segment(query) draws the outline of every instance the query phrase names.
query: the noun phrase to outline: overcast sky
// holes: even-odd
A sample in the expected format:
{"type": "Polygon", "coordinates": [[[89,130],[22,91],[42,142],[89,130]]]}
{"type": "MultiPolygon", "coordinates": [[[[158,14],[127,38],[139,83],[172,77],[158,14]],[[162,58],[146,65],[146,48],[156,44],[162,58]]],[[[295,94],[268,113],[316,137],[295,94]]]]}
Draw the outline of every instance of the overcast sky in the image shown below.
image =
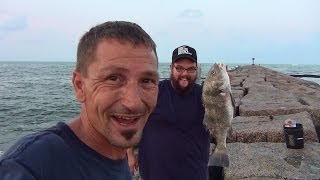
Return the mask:
{"type": "Polygon", "coordinates": [[[204,63],[222,62],[229,63],[250,63],[253,56],[258,64],[320,64],[320,0],[160,0],[156,1],[146,0],[116,0],[112,1],[108,0],[13,0],[0,0],[0,61],[75,61],[77,44],[80,36],[91,27],[100,23],[111,20],[123,20],[136,22],[149,33],[156,43],[160,62],[170,62],[172,50],[177,46],[187,44],[197,49],[199,62],[204,63]]]}

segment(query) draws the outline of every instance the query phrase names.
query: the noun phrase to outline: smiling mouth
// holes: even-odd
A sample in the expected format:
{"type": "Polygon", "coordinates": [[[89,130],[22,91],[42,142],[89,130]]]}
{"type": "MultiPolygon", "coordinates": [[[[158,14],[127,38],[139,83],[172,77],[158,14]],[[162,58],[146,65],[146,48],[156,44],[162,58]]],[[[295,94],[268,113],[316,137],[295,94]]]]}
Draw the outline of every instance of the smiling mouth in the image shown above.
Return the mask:
{"type": "Polygon", "coordinates": [[[136,124],[140,118],[142,116],[128,116],[114,115],[112,116],[115,121],[122,126],[131,126],[136,124]]]}
{"type": "Polygon", "coordinates": [[[189,81],[191,79],[189,77],[185,76],[181,77],[180,76],[179,80],[184,80],[189,81]]]}

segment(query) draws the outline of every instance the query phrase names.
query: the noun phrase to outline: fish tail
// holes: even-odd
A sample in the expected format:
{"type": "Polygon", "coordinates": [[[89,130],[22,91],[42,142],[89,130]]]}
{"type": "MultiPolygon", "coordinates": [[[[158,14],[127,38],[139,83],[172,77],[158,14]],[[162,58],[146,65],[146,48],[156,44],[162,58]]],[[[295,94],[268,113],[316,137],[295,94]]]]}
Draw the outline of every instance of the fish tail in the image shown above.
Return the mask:
{"type": "Polygon", "coordinates": [[[208,166],[213,166],[228,167],[229,165],[229,159],[228,154],[221,152],[215,152],[209,157],[209,161],[208,166]]]}

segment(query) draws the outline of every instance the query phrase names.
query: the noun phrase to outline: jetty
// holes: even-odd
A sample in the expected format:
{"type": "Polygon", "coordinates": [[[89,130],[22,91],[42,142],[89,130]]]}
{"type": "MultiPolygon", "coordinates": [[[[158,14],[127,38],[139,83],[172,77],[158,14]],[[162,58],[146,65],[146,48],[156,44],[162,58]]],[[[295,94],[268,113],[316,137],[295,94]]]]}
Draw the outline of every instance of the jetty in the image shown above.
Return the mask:
{"type": "MultiPolygon", "coordinates": [[[[314,82],[301,79],[301,75],[296,77],[253,64],[252,65],[240,66],[234,69],[229,72],[231,79],[232,92],[236,102],[236,116],[233,120],[232,125],[232,136],[228,138],[227,145],[230,163],[224,170],[226,180],[243,179],[257,180],[266,179],[320,179],[320,145],[319,141],[320,133],[320,85],[314,82]],[[304,148],[300,149],[288,149],[286,145],[283,126],[286,119],[294,120],[303,125],[304,141],[304,148]]],[[[198,83],[201,84],[206,77],[198,77],[198,83]]],[[[133,179],[138,180],[140,178],[138,173],[133,179]]]]}
{"type": "Polygon", "coordinates": [[[288,75],[257,65],[240,66],[231,72],[230,71],[232,91],[236,102],[236,116],[233,120],[232,127],[232,137],[229,137],[227,145],[230,161],[230,166],[225,169],[225,179],[320,179],[320,145],[319,141],[320,133],[320,85],[316,83],[288,75]],[[303,125],[304,141],[304,148],[300,149],[289,149],[286,145],[283,126],[286,119],[294,120],[303,125]]]}

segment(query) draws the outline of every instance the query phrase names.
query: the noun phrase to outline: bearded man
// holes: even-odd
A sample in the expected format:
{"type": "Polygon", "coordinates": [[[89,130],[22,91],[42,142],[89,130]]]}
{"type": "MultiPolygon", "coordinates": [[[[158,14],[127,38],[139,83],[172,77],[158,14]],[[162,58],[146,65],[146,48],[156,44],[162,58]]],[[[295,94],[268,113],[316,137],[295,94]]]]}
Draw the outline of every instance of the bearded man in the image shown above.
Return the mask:
{"type": "Polygon", "coordinates": [[[143,135],[139,144],[138,159],[140,174],[144,180],[175,180],[179,179],[198,180],[207,180],[207,166],[209,154],[209,134],[203,124],[204,110],[201,97],[202,93],[202,87],[196,83],[198,67],[196,50],[190,46],[184,45],[175,49],[172,54],[172,62],[170,66],[171,71],[170,80],[162,80],[159,84],[159,93],[156,107],[150,116],[143,131],[143,135]]]}

